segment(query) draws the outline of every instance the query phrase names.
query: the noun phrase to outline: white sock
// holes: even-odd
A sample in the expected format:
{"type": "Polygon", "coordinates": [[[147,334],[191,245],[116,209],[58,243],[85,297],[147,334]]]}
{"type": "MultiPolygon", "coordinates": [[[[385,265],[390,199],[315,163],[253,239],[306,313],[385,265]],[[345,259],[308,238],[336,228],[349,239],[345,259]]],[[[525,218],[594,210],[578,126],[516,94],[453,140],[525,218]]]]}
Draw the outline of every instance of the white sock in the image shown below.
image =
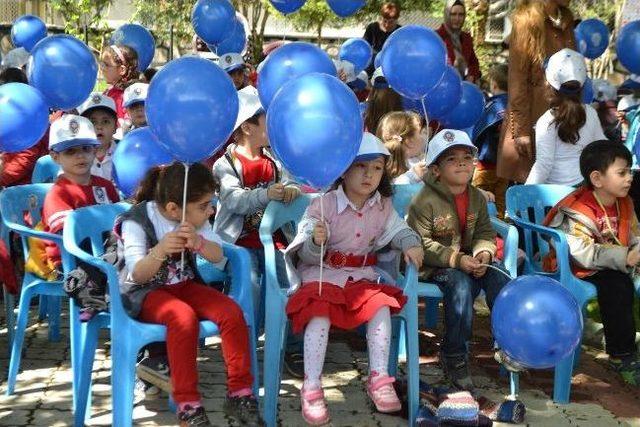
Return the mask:
{"type": "Polygon", "coordinates": [[[303,385],[305,390],[317,389],[322,387],[321,380],[321,375],[327,348],[330,325],[330,321],[328,317],[315,317],[310,320],[305,329],[304,336],[304,365],[305,377],[303,385]]]}
{"type": "Polygon", "coordinates": [[[369,356],[369,367],[370,375],[374,373],[384,376],[388,375],[388,368],[391,334],[391,326],[390,311],[388,306],[383,306],[377,312],[373,318],[368,322],[367,329],[367,340],[369,356]]]}

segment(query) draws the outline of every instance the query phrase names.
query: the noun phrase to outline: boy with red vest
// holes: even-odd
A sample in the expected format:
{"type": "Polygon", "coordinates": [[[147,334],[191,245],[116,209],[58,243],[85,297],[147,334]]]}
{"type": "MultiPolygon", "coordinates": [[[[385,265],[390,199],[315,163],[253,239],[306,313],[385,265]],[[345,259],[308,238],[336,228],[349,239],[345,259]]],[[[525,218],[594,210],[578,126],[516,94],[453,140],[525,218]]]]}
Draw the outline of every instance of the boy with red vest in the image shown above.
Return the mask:
{"type": "MultiPolygon", "coordinates": [[[[633,278],[640,263],[640,232],[632,201],[628,194],[632,181],[630,152],[621,144],[604,140],[594,142],[585,147],[580,158],[580,169],[585,183],[558,203],[545,218],[544,225],[564,231],[568,242],[573,273],[578,277],[595,285],[604,329],[606,348],[610,361],[627,383],[640,387],[640,362],[635,341],[636,331],[633,314],[634,288],[633,278]]],[[[552,250],[544,261],[546,271],[555,270],[555,251],[552,250]]]]}

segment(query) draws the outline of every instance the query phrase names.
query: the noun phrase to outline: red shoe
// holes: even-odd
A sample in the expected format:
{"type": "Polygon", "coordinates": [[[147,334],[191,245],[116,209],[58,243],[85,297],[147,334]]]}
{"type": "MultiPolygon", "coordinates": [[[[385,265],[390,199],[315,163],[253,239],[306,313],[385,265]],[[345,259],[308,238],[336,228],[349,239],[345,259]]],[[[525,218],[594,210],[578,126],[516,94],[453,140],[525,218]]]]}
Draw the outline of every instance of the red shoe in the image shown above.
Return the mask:
{"type": "Polygon", "coordinates": [[[310,390],[305,390],[304,387],[301,391],[301,403],[302,417],[309,425],[316,426],[321,426],[330,422],[330,416],[322,388],[310,390]]]}
{"type": "Polygon", "coordinates": [[[387,375],[383,376],[376,376],[374,373],[367,381],[367,392],[374,404],[377,410],[382,413],[391,413],[398,412],[402,409],[402,405],[398,397],[392,384],[395,382],[395,378],[391,377],[387,375]]]}

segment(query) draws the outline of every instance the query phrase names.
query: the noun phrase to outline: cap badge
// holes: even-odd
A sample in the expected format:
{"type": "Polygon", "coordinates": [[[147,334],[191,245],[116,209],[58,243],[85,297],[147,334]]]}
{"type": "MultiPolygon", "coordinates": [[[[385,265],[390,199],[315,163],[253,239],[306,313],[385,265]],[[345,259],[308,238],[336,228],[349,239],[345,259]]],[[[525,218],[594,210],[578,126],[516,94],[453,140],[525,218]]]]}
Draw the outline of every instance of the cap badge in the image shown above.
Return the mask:
{"type": "Polygon", "coordinates": [[[102,99],[101,95],[97,94],[93,96],[91,100],[94,104],[100,104],[102,99]]]}
{"type": "Polygon", "coordinates": [[[448,131],[446,131],[443,136],[443,138],[446,142],[451,143],[455,140],[455,136],[452,132],[448,131]]]}
{"type": "Polygon", "coordinates": [[[141,93],[141,89],[139,88],[135,88],[134,90],[134,94],[136,95],[140,95],[141,93]]]}
{"type": "Polygon", "coordinates": [[[79,129],[79,124],[75,119],[71,119],[69,123],[69,129],[72,134],[75,135],[78,133],[79,129]]]}
{"type": "Polygon", "coordinates": [[[228,54],[225,58],[225,62],[228,64],[231,64],[232,60],[232,57],[229,55],[228,54]]]}

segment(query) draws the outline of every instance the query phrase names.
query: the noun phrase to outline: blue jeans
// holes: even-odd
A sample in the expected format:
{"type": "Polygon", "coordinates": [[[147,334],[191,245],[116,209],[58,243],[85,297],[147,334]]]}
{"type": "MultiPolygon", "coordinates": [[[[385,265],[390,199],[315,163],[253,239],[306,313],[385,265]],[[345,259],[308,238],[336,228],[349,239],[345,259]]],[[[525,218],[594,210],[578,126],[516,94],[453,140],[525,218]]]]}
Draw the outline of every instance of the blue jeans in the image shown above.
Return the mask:
{"type": "Polygon", "coordinates": [[[468,351],[467,343],[472,335],[473,303],[481,290],[485,291],[487,303],[491,310],[498,294],[509,280],[506,276],[489,267],[482,278],[476,278],[458,269],[449,268],[437,270],[432,277],[432,281],[437,284],[443,294],[445,332],[441,350],[444,356],[451,357],[466,356],[468,351]]]}

